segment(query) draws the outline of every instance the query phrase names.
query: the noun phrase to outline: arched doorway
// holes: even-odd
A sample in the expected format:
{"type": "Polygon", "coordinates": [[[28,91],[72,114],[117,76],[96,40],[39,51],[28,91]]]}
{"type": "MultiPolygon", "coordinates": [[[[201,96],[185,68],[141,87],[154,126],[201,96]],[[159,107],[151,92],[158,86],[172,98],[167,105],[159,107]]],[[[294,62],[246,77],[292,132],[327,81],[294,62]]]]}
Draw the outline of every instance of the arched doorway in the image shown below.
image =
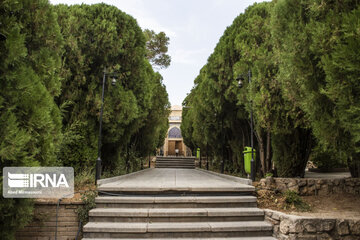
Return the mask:
{"type": "Polygon", "coordinates": [[[181,130],[176,126],[175,126],[171,128],[170,129],[168,132],[168,155],[178,155],[183,156],[184,154],[183,143],[182,139],[181,130]]]}

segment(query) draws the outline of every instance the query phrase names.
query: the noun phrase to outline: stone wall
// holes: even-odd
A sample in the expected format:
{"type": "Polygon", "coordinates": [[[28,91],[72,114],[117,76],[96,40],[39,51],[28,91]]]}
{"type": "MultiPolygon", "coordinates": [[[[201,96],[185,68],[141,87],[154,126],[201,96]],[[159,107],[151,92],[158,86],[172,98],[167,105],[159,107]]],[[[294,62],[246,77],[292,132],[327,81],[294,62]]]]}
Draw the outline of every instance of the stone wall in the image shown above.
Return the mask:
{"type": "Polygon", "coordinates": [[[277,190],[281,192],[285,192],[287,190],[292,190],[296,192],[300,195],[326,195],[336,193],[343,193],[360,194],[360,178],[353,178],[331,179],[309,178],[278,178],[269,177],[260,180],[260,186],[261,188],[277,190]]]}
{"type": "Polygon", "coordinates": [[[280,240],[293,240],[297,239],[306,240],[360,240],[360,217],[356,219],[346,219],[324,218],[318,218],[290,215],[276,211],[265,209],[265,219],[274,225],[274,237],[280,240]]]}
{"type": "MultiPolygon", "coordinates": [[[[16,240],[51,240],[55,239],[56,219],[56,210],[57,202],[36,202],[34,208],[34,218],[32,222],[27,226],[16,233],[16,240]]],[[[79,222],[78,220],[78,216],[76,212],[77,208],[82,205],[82,202],[72,202],[68,203],[64,202],[60,202],[58,211],[57,238],[59,240],[71,240],[75,239],[78,229],[79,222]]]]}

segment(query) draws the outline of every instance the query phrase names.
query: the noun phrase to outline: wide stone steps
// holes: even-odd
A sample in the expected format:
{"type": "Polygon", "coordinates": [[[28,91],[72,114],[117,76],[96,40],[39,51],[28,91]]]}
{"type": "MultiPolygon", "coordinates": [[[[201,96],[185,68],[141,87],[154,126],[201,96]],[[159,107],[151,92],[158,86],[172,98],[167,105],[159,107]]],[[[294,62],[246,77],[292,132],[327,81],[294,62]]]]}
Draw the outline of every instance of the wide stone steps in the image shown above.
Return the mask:
{"type": "Polygon", "coordinates": [[[91,210],[89,214],[91,222],[160,222],[196,222],[237,221],[259,221],[263,220],[264,212],[257,208],[152,208],[148,209],[144,208],[140,209],[126,208],[97,208],[91,210]]]}
{"type": "Polygon", "coordinates": [[[230,208],[253,207],[257,207],[256,197],[252,196],[180,196],[137,196],[124,196],[120,197],[114,196],[100,196],[95,199],[95,201],[97,208],[137,208],[135,209],[144,208],[230,208]]]}
{"type": "Polygon", "coordinates": [[[83,227],[84,237],[96,238],[98,237],[107,238],[159,238],[170,237],[174,238],[195,237],[201,238],[222,237],[239,237],[272,236],[272,224],[262,221],[247,221],[245,222],[241,221],[239,222],[189,222],[162,222],[158,223],[146,222],[141,223],[97,222],[90,222],[83,227]]]}
{"type": "Polygon", "coordinates": [[[96,208],[89,211],[89,222],[83,228],[83,236],[85,240],[136,239],[157,239],[161,240],[174,239],[188,240],[192,239],[211,240],[217,239],[260,240],[275,240],[272,236],[272,225],[264,220],[264,211],[257,208],[257,202],[254,193],[255,189],[248,180],[194,169],[158,169],[154,168],[125,176],[102,180],[98,187],[99,195],[95,200],[96,208]]]}
{"type": "Polygon", "coordinates": [[[194,169],[195,167],[195,159],[194,157],[188,158],[190,157],[165,157],[157,156],[156,159],[156,168],[175,168],[194,169]]]}

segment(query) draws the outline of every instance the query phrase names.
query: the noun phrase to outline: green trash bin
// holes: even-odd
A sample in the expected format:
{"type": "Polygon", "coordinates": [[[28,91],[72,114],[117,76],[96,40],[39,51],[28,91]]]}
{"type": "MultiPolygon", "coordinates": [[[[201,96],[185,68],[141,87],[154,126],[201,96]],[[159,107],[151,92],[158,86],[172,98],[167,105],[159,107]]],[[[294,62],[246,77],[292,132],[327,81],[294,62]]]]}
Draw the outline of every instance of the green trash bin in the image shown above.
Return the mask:
{"type": "Polygon", "coordinates": [[[200,158],[200,148],[197,148],[196,157],[199,158],[200,158]]]}
{"type": "MultiPolygon", "coordinates": [[[[253,148],[249,147],[245,147],[244,152],[243,150],[244,158],[244,162],[245,172],[248,174],[252,173],[251,172],[251,162],[252,156],[251,149],[253,148]]],[[[256,158],[256,151],[257,150],[253,149],[254,153],[253,154],[254,162],[256,158]]]]}

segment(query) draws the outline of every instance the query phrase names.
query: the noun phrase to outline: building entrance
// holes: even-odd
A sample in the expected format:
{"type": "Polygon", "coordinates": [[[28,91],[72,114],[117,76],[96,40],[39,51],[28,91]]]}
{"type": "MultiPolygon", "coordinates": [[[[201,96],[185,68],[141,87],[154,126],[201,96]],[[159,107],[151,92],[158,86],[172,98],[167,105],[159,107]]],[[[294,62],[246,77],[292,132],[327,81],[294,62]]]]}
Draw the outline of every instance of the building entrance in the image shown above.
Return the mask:
{"type": "Polygon", "coordinates": [[[182,141],[173,140],[169,140],[168,143],[168,155],[174,155],[175,157],[176,153],[176,149],[178,149],[178,155],[180,156],[184,156],[183,144],[182,141]]]}

